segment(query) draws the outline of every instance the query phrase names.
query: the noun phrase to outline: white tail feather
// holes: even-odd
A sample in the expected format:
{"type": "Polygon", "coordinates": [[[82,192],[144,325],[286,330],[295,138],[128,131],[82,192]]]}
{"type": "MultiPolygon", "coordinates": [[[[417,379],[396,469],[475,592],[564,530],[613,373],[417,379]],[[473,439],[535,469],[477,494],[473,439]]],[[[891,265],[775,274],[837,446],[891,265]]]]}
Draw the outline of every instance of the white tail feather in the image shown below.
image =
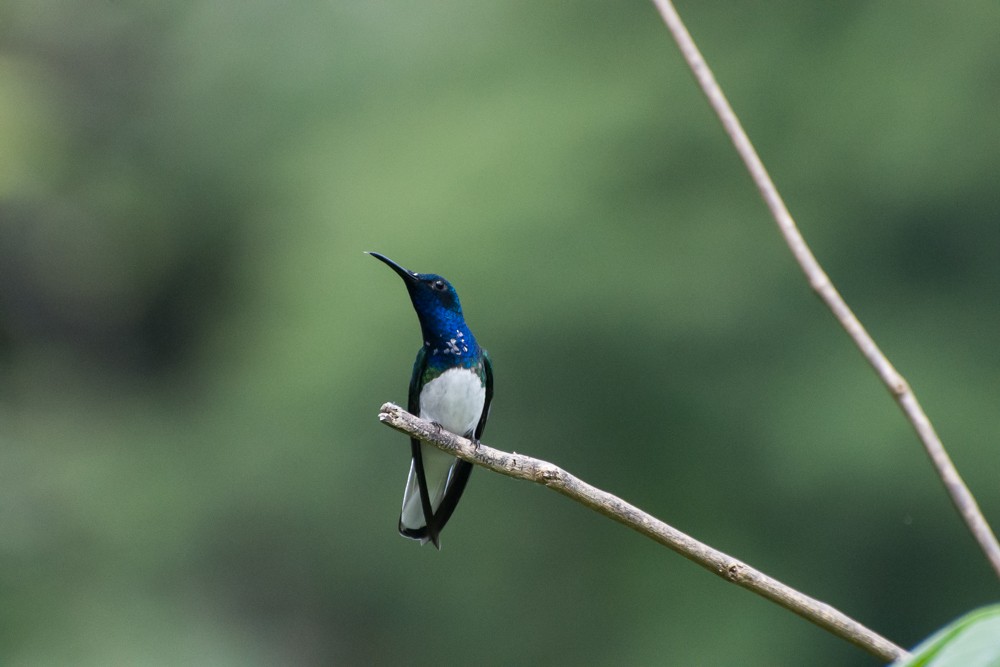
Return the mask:
{"type": "MultiPolygon", "coordinates": [[[[425,475],[428,486],[432,510],[436,512],[442,501],[447,484],[457,459],[435,447],[421,443],[421,454],[425,475]]],[[[412,461],[404,495],[400,520],[403,527],[414,530],[424,527],[426,523],[422,506],[415,467],[412,461]]]]}

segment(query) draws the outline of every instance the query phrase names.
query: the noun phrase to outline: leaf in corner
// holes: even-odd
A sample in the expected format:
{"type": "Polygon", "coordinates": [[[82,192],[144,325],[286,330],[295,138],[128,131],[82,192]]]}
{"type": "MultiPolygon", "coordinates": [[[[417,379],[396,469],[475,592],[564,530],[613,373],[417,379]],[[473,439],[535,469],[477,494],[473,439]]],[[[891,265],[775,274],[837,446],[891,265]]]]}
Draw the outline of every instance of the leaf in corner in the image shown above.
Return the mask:
{"type": "Polygon", "coordinates": [[[973,611],[958,619],[936,633],[916,647],[909,658],[893,663],[892,667],[1000,667],[1000,604],[973,611]]]}

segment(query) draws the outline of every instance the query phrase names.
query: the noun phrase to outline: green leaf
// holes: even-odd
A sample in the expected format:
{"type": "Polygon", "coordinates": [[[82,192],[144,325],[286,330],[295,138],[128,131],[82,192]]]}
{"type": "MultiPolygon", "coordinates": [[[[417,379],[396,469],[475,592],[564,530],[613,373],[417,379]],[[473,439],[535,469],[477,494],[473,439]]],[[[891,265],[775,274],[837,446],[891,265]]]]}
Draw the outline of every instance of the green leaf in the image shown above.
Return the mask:
{"type": "Polygon", "coordinates": [[[1000,667],[1000,604],[971,612],[953,622],[930,637],[913,650],[913,654],[907,659],[893,663],[893,667],[1000,667]]]}

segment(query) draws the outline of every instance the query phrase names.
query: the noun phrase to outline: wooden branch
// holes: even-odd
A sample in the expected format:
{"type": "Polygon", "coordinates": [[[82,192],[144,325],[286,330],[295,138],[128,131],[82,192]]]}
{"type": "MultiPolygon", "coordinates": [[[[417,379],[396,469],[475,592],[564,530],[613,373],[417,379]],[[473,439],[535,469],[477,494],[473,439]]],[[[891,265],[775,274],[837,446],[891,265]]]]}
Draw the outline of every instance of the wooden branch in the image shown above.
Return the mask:
{"type": "Polygon", "coordinates": [[[805,241],[741,124],[670,0],[653,0],[699,85],[722,124],[775,220],[787,244],[813,289],[832,312],[892,395],[915,430],[953,502],[996,573],[1000,578],[1000,545],[971,492],[963,481],[932,424],[909,385],[883,353],[838,292],[805,241]]]}
{"type": "Polygon", "coordinates": [[[470,440],[457,436],[411,414],[390,402],[381,407],[379,420],[391,427],[469,462],[507,476],[542,484],[660,543],[722,578],[772,601],[830,632],[889,662],[908,656],[906,651],[827,604],[806,596],[740,561],[706,545],[613,495],[584,482],[551,463],[526,456],[497,450],[483,444],[476,447],[470,440]]]}

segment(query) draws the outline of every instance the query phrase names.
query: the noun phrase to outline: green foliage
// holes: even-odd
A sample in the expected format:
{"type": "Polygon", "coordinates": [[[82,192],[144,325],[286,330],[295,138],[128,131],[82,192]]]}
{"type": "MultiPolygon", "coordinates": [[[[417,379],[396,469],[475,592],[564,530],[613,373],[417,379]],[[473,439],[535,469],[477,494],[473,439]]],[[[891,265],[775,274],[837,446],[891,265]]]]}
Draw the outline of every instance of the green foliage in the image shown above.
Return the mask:
{"type": "Polygon", "coordinates": [[[920,644],[909,659],[894,663],[894,667],[995,667],[1000,664],[1000,604],[971,612],[953,622],[920,644]]]}
{"type": "MultiPolygon", "coordinates": [[[[408,462],[408,443],[375,420],[384,400],[404,401],[419,330],[399,281],[361,252],[379,249],[414,270],[439,272],[456,284],[471,326],[495,362],[496,396],[485,442],[545,458],[849,614],[902,645],[912,645],[953,614],[996,601],[991,575],[892,401],[808,289],[650,5],[600,2],[195,2],[8,0],[0,10],[0,349],[0,663],[97,665],[556,664],[874,664],[860,651],[543,490],[476,472],[437,553],[397,537],[395,528],[408,462]]],[[[997,3],[974,0],[943,12],[934,4],[807,3],[691,3],[680,8],[822,263],[920,396],[989,518],[999,518],[996,392],[1000,227],[997,3]]]]}

